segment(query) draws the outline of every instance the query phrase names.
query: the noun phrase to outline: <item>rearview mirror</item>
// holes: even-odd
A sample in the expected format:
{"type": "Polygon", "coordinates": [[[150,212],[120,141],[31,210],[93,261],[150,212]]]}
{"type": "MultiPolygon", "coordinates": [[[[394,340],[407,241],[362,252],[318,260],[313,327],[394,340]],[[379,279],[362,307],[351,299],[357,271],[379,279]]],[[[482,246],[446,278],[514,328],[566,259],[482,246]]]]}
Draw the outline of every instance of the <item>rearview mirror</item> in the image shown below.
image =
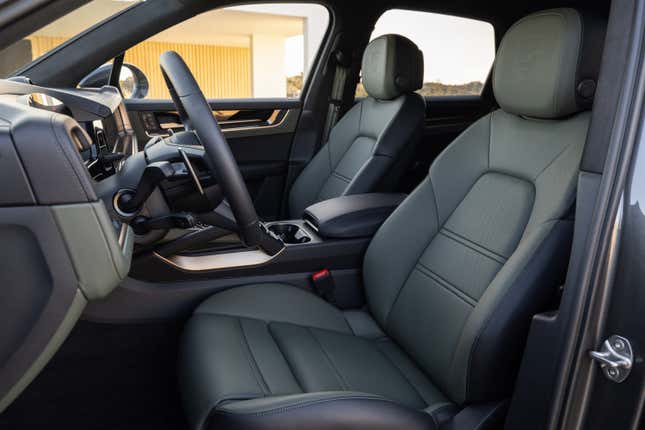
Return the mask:
{"type": "MultiPolygon", "coordinates": [[[[119,86],[124,98],[142,99],[148,94],[149,84],[147,77],[139,68],[130,64],[124,63],[121,68],[119,76],[119,86]]],[[[79,84],[79,88],[97,88],[108,84],[112,66],[112,64],[104,64],[83,78],[79,84]]]]}

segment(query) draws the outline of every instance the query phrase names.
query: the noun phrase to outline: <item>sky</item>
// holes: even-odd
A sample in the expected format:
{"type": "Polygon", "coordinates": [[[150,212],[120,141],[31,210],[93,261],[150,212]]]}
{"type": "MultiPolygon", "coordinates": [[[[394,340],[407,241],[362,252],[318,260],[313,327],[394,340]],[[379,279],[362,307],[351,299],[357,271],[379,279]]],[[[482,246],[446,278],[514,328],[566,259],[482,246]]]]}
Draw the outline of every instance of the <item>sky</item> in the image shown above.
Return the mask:
{"type": "MultiPolygon", "coordinates": [[[[372,38],[385,34],[392,33],[404,35],[417,44],[424,54],[424,82],[441,82],[445,84],[459,84],[475,81],[484,81],[490,71],[494,57],[495,48],[493,27],[486,22],[445,15],[423,12],[393,9],[384,13],[376,23],[372,38]]],[[[327,9],[316,3],[302,4],[259,4],[231,7],[231,9],[304,17],[307,37],[299,36],[288,37],[285,41],[285,76],[294,76],[302,73],[311,62],[325,33],[329,21],[327,9]]],[[[85,10],[89,16],[75,20],[84,28],[97,20],[97,16],[108,16],[127,5],[130,1],[113,1],[99,0],[79,9],[77,15],[85,10]]]]}
{"type": "MultiPolygon", "coordinates": [[[[393,9],[384,13],[379,19],[372,35],[372,39],[384,34],[394,33],[403,35],[415,42],[424,53],[424,82],[441,82],[445,84],[459,84],[475,81],[484,81],[490,71],[495,54],[494,31],[492,25],[480,21],[438,14],[393,9]]],[[[303,72],[303,36],[294,36],[285,41],[285,71],[287,76],[292,76],[303,72]]]]}
{"type": "Polygon", "coordinates": [[[385,34],[392,33],[400,34],[407,37],[417,44],[424,54],[424,82],[441,82],[447,84],[455,84],[485,80],[491,68],[495,53],[494,30],[491,24],[480,21],[438,14],[400,10],[390,10],[383,14],[377,22],[372,38],[385,34]]]}

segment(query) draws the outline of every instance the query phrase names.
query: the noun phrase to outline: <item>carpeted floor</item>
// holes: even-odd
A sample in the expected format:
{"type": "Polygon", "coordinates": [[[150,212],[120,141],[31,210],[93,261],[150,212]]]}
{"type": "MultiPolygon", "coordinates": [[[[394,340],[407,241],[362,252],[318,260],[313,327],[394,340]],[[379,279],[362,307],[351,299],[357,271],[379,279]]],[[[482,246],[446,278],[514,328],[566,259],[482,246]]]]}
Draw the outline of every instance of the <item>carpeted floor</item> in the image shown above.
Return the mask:
{"type": "Polygon", "coordinates": [[[108,325],[81,321],[46,368],[15,402],[0,417],[0,429],[23,430],[47,429],[86,430],[182,430],[187,428],[179,399],[176,370],[177,341],[180,330],[179,324],[108,325]]]}

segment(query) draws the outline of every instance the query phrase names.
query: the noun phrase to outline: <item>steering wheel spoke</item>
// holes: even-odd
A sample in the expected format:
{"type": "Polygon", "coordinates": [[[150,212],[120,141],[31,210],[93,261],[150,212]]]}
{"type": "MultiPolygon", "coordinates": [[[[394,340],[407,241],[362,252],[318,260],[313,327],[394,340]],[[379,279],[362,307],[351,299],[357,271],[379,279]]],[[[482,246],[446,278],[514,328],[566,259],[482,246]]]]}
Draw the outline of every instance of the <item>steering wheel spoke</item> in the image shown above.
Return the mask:
{"type": "MultiPolygon", "coordinates": [[[[181,57],[175,51],[167,51],[161,55],[160,63],[163,75],[177,110],[184,124],[188,124],[189,132],[175,134],[168,139],[193,139],[189,137],[180,137],[194,134],[203,149],[204,160],[226,196],[237,224],[239,235],[247,246],[259,248],[271,255],[278,253],[285,245],[266,230],[260,221],[238,166],[224,135],[208,103],[191,72],[181,57]]],[[[184,150],[198,145],[181,144],[184,150]]]]}

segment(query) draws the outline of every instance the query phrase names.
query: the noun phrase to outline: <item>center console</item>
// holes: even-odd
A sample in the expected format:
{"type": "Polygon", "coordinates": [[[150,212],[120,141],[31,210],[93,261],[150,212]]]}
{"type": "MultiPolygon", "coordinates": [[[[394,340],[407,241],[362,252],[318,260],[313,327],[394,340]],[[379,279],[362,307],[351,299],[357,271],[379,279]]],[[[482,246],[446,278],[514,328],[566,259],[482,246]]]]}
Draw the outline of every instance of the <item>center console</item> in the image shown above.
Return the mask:
{"type": "Polygon", "coordinates": [[[315,232],[312,231],[311,227],[305,221],[299,220],[291,220],[287,221],[278,221],[265,224],[268,230],[276,236],[287,246],[291,245],[311,243],[316,237],[315,232]]]}
{"type": "Polygon", "coordinates": [[[374,193],[338,197],[314,204],[305,210],[303,219],[267,222],[264,227],[284,244],[283,249],[275,255],[269,255],[259,249],[244,247],[234,234],[211,241],[207,247],[174,253],[155,251],[136,259],[131,275],[138,279],[158,282],[203,279],[213,279],[255,275],[314,272],[322,268],[333,269],[361,268],[363,255],[373,235],[379,227],[404,198],[404,194],[389,194],[374,193]]]}
{"type": "Polygon", "coordinates": [[[280,252],[271,256],[258,249],[244,247],[234,233],[218,237],[207,246],[179,252],[164,252],[159,249],[139,254],[134,260],[129,276],[107,301],[91,306],[85,316],[95,320],[118,319],[123,321],[142,318],[155,319],[174,318],[189,314],[195,306],[207,297],[222,290],[238,286],[262,283],[285,283],[306,289],[312,289],[312,274],[326,269],[332,274],[335,287],[335,305],[341,308],[360,308],[364,303],[361,270],[364,254],[375,232],[406,196],[399,194],[362,194],[331,199],[308,207],[302,219],[277,221],[265,223],[265,228],[285,244],[280,252]]]}

